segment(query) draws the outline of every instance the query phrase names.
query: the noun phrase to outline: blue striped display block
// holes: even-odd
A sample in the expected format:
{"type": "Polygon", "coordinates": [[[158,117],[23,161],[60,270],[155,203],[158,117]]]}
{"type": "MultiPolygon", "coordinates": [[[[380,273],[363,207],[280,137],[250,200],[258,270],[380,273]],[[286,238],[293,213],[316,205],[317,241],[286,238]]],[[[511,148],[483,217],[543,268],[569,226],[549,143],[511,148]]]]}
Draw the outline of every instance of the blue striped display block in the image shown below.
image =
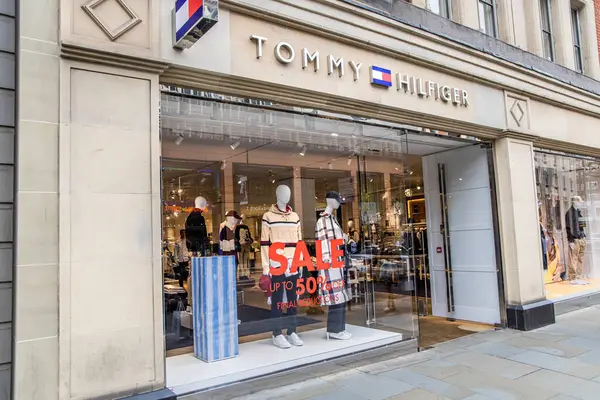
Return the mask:
{"type": "Polygon", "coordinates": [[[235,256],[216,256],[214,257],[193,257],[191,261],[193,328],[194,342],[194,353],[195,357],[207,362],[217,361],[239,356],[238,337],[238,326],[236,288],[236,266],[235,256]]]}

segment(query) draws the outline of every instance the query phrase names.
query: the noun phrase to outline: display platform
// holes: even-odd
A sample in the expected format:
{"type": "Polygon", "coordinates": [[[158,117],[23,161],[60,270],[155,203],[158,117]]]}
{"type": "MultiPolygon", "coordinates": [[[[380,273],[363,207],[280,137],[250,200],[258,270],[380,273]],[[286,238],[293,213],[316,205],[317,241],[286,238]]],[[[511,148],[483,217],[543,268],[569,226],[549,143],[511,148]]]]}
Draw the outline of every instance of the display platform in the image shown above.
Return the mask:
{"type": "Polygon", "coordinates": [[[198,360],[191,354],[170,357],[166,359],[167,387],[178,395],[182,395],[219,386],[226,384],[250,379],[288,369],[354,353],[402,341],[402,334],[351,325],[347,325],[347,329],[353,336],[352,340],[347,341],[325,340],[325,329],[320,329],[300,334],[304,342],[304,346],[287,349],[279,349],[272,345],[271,339],[242,344],[239,347],[240,357],[209,363],[198,360]]]}
{"type": "Polygon", "coordinates": [[[600,279],[597,278],[584,279],[589,284],[583,285],[573,285],[570,281],[566,281],[551,283],[545,285],[546,291],[546,298],[553,302],[568,300],[579,297],[594,294],[600,292],[600,279]]]}

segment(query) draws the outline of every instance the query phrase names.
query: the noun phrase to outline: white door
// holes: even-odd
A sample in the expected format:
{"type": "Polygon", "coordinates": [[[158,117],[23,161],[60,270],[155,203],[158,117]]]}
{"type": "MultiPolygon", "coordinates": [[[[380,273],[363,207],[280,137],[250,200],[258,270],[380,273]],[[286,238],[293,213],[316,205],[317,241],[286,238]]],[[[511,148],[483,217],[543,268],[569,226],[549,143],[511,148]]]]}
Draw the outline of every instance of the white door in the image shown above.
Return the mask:
{"type": "Polygon", "coordinates": [[[429,247],[429,257],[431,277],[432,307],[433,315],[492,324],[500,323],[497,268],[487,149],[482,148],[478,145],[468,146],[423,157],[423,166],[429,247]]]}

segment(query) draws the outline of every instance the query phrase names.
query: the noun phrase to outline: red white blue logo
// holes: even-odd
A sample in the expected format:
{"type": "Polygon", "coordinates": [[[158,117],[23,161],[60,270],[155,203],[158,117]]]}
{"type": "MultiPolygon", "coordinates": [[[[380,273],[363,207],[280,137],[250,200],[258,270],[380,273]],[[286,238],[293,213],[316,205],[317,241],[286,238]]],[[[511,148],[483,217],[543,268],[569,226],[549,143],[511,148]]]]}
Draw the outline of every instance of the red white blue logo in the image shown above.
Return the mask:
{"type": "Polygon", "coordinates": [[[376,66],[371,66],[370,69],[371,84],[377,85],[385,87],[392,87],[392,75],[390,70],[376,66]]]}
{"type": "Polygon", "coordinates": [[[176,41],[181,40],[198,22],[202,16],[202,12],[203,0],[177,0],[175,8],[175,21],[176,41]]]}

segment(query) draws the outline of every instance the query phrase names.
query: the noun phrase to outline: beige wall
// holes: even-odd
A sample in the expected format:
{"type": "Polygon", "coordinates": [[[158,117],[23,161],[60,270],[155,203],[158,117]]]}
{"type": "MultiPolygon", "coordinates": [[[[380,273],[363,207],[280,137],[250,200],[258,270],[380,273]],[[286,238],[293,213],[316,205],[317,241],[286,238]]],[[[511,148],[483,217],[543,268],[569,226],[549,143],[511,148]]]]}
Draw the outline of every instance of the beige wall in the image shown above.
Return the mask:
{"type": "Polygon", "coordinates": [[[85,398],[111,393],[131,393],[135,381],[138,391],[161,387],[164,381],[162,322],[162,268],[160,256],[160,149],[158,130],[158,80],[156,75],[138,74],[125,70],[102,68],[91,71],[84,65],[63,61],[60,72],[63,81],[61,101],[60,176],[60,287],[61,309],[60,361],[63,383],[61,398],[85,398]]]}

